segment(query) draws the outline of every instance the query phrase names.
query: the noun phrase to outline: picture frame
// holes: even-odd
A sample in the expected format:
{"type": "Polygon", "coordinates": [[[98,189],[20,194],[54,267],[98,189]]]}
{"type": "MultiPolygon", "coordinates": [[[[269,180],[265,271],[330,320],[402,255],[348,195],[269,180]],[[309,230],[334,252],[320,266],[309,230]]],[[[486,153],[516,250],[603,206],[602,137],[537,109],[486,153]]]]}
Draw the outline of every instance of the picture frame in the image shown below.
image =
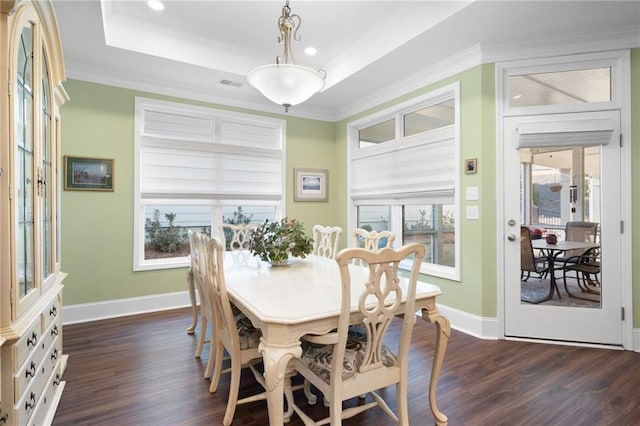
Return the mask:
{"type": "Polygon", "coordinates": [[[70,190],[95,191],[114,191],[114,160],[112,159],[64,156],[64,168],[65,172],[64,179],[64,190],[70,190]]]}
{"type": "Polygon", "coordinates": [[[303,201],[309,201],[324,202],[328,201],[328,170],[324,169],[316,169],[294,168],[294,201],[298,202],[303,201]]]}
{"type": "Polygon", "coordinates": [[[465,174],[473,174],[477,173],[477,159],[473,158],[475,159],[469,159],[465,160],[465,174]]]}

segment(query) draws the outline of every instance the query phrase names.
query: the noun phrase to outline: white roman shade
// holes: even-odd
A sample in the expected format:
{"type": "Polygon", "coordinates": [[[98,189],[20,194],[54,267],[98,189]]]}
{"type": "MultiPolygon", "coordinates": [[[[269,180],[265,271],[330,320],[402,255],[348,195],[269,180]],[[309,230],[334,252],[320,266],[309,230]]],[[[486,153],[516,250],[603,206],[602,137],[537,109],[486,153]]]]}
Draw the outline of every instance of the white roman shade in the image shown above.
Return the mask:
{"type": "Polygon", "coordinates": [[[367,204],[384,202],[384,204],[411,203],[454,203],[456,163],[456,149],[453,125],[444,128],[425,133],[419,138],[414,138],[355,151],[351,163],[351,196],[355,204],[367,204]]]}
{"type": "Polygon", "coordinates": [[[240,199],[246,198],[261,199],[280,199],[282,188],[281,172],[282,162],[279,156],[267,156],[264,152],[252,153],[247,150],[227,149],[223,146],[214,146],[219,149],[203,150],[186,150],[178,148],[157,146],[145,146],[141,153],[141,167],[142,171],[141,194],[143,198],[162,198],[167,195],[184,196],[196,196],[200,198],[223,199],[227,198],[240,199]]]}
{"type": "Polygon", "coordinates": [[[284,125],[282,121],[238,114],[233,115],[214,110],[175,104],[164,104],[159,101],[139,102],[137,106],[138,145],[139,193],[141,199],[223,199],[281,200],[283,191],[283,145],[284,125]]]}
{"type": "Polygon", "coordinates": [[[586,146],[608,145],[610,142],[616,125],[609,119],[603,118],[603,119],[554,121],[556,122],[547,121],[539,122],[520,123],[517,128],[519,135],[518,148],[553,147],[586,146]]]}

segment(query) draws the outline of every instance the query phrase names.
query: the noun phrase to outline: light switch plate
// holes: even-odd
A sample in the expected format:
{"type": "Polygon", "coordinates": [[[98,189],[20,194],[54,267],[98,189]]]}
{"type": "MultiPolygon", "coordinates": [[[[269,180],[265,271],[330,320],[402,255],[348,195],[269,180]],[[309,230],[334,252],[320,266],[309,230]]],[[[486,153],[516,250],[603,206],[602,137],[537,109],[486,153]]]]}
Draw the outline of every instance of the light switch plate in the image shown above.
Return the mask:
{"type": "Polygon", "coordinates": [[[466,187],[465,192],[465,199],[469,201],[477,201],[479,198],[479,193],[478,188],[477,186],[474,186],[470,187],[466,187]]]}
{"type": "Polygon", "coordinates": [[[466,219],[475,220],[479,219],[479,206],[475,205],[470,205],[472,206],[466,206],[466,219]]]}

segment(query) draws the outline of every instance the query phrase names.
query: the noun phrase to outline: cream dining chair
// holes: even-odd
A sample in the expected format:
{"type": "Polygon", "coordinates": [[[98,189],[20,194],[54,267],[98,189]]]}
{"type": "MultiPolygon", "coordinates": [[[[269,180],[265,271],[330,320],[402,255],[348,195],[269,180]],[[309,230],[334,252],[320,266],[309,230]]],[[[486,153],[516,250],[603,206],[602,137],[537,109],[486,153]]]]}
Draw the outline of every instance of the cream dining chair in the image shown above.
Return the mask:
{"type": "MultiPolygon", "coordinates": [[[[383,248],[388,248],[392,247],[396,236],[390,231],[386,230],[382,231],[376,231],[374,230],[370,231],[360,228],[356,228],[353,232],[353,241],[354,247],[357,247],[372,251],[377,251],[383,248]]],[[[363,265],[362,260],[358,259],[354,259],[355,264],[363,265]]]]}
{"type": "MultiPolygon", "coordinates": [[[[203,291],[208,292],[208,298],[212,301],[215,329],[212,351],[215,351],[214,360],[213,375],[209,391],[213,393],[217,391],[221,374],[226,371],[222,369],[224,351],[228,352],[231,365],[229,369],[231,376],[229,387],[229,393],[223,423],[226,426],[232,423],[237,405],[266,399],[266,392],[238,399],[242,367],[248,367],[257,381],[266,389],[263,375],[256,367],[262,360],[262,356],[258,350],[261,334],[260,330],[253,327],[251,321],[230,302],[224,276],[223,263],[225,246],[221,239],[203,236],[201,246],[205,248],[200,251],[201,260],[205,265],[205,277],[203,291]]],[[[293,412],[292,401],[288,401],[288,410],[283,417],[288,420],[293,412]]]]}
{"type": "Polygon", "coordinates": [[[250,231],[258,225],[254,224],[224,224],[220,226],[222,236],[227,250],[235,251],[242,250],[246,250],[249,248],[250,240],[250,231]]]}
{"type": "Polygon", "coordinates": [[[398,424],[409,425],[407,394],[408,370],[408,356],[413,328],[416,321],[415,308],[415,297],[419,268],[425,253],[424,245],[412,243],[396,251],[388,247],[377,252],[359,248],[350,248],[340,251],[336,257],[342,280],[342,293],[341,312],[337,330],[321,336],[304,335],[302,357],[291,361],[292,367],[319,390],[329,402],[329,417],[315,423],[297,404],[292,407],[306,425],[324,424],[339,425],[344,420],[371,408],[378,406],[398,424]],[[383,344],[389,325],[397,315],[403,315],[403,323],[399,342],[393,350],[383,344]],[[396,384],[397,416],[375,390],[396,384]],[[398,269],[400,262],[413,255],[412,267],[405,292],[399,285],[398,269]],[[364,318],[358,326],[349,326],[353,315],[352,309],[351,290],[355,286],[361,286],[357,312],[364,318]],[[369,276],[365,279],[354,281],[352,277],[353,260],[362,260],[367,266],[369,276]],[[365,394],[369,394],[372,400],[343,410],[341,402],[365,394]],[[405,297],[406,301],[404,307],[398,302],[405,297]]]}
{"type": "Polygon", "coordinates": [[[370,231],[360,228],[356,228],[353,232],[353,237],[354,247],[358,247],[373,251],[377,251],[383,248],[392,247],[396,236],[390,231],[370,231]]]}
{"type": "Polygon", "coordinates": [[[337,253],[340,236],[342,233],[342,228],[336,226],[328,227],[316,224],[312,227],[313,235],[313,249],[312,254],[333,259],[337,253]]]}
{"type": "MultiPolygon", "coordinates": [[[[200,314],[201,318],[200,325],[200,332],[195,354],[195,358],[200,358],[204,347],[205,343],[211,343],[214,339],[215,327],[214,323],[213,308],[208,292],[204,290],[205,270],[202,264],[202,238],[203,234],[189,230],[188,234],[189,238],[190,247],[191,265],[189,273],[199,296],[200,304],[200,314]],[[207,329],[209,329],[209,338],[206,337],[207,329]]],[[[204,375],[205,378],[210,378],[214,361],[213,356],[213,350],[210,350],[207,364],[204,375]]]]}

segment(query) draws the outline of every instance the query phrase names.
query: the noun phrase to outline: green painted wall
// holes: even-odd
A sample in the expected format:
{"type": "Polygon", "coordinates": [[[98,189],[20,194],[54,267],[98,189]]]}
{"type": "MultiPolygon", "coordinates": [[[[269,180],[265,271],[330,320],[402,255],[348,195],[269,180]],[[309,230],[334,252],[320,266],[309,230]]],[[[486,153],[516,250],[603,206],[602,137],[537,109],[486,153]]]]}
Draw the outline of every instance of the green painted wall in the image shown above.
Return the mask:
{"type": "MultiPolygon", "coordinates": [[[[65,281],[65,304],[69,305],[184,290],[185,269],[179,269],[132,273],[133,193],[133,98],[138,95],[252,113],[246,110],[160,96],[76,81],[70,81],[64,84],[71,99],[62,109],[63,125],[62,155],[95,156],[115,159],[115,193],[98,193],[65,191],[62,200],[63,251],[62,268],[70,275],[65,281]]],[[[295,167],[328,169],[330,177],[329,203],[293,203],[293,180],[287,176],[287,214],[307,224],[308,231],[314,223],[335,224],[347,229],[346,154],[346,126],[351,121],[458,81],[461,89],[461,162],[468,158],[478,158],[478,174],[461,176],[461,187],[478,186],[480,191],[480,220],[461,219],[461,257],[462,279],[458,282],[432,277],[425,278],[440,286],[444,292],[439,302],[451,307],[483,317],[495,317],[497,312],[496,232],[495,79],[493,64],[486,64],[458,74],[336,123],[331,123],[277,115],[287,120],[287,142],[286,161],[288,174],[295,167]]],[[[634,159],[640,155],[640,48],[632,51],[632,154],[634,159]]],[[[640,327],[640,262],[633,262],[634,327],[640,327]]],[[[632,199],[634,225],[633,230],[633,253],[640,253],[640,195],[632,199]]],[[[633,167],[633,193],[638,194],[640,187],[640,167],[633,167]]],[[[463,213],[468,202],[461,200],[463,213]]]]}
{"type": "MultiPolygon", "coordinates": [[[[133,246],[134,118],[134,96],[142,96],[189,103],[223,109],[233,109],[218,105],[213,105],[71,80],[64,84],[71,100],[62,107],[62,155],[114,158],[114,192],[64,191],[62,195],[62,270],[66,272],[64,303],[70,305],[181,291],[185,290],[186,268],[138,272],[133,272],[133,246]]],[[[332,163],[334,155],[334,124],[321,121],[278,116],[287,120],[287,143],[286,162],[288,174],[294,167],[319,168],[328,169],[331,177],[335,167],[332,163]]],[[[314,223],[332,224],[338,222],[341,215],[331,199],[328,203],[293,203],[293,181],[287,177],[287,214],[304,222],[309,232],[314,223]]],[[[330,194],[338,184],[338,180],[330,179],[330,194]]]]}

